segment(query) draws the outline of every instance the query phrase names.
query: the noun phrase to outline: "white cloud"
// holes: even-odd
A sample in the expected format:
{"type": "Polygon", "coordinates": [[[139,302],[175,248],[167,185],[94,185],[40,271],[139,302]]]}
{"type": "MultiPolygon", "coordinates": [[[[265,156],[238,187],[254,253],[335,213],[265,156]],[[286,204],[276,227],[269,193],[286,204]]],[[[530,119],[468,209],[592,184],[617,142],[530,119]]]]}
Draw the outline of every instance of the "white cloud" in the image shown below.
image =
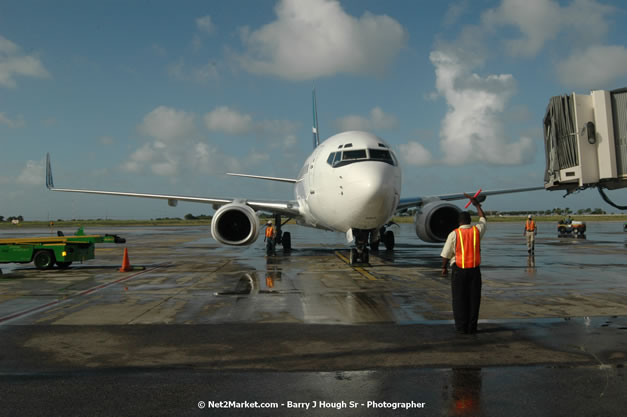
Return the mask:
{"type": "Polygon", "coordinates": [[[145,144],[134,152],[130,156],[129,160],[122,164],[123,169],[129,172],[138,172],[142,169],[144,164],[151,161],[155,154],[155,152],[150,144],[145,144]]]}
{"type": "Polygon", "coordinates": [[[121,165],[122,169],[128,172],[135,173],[142,172],[145,168],[149,168],[154,174],[169,177],[175,177],[179,172],[179,167],[188,147],[185,143],[166,143],[158,142],[151,143],[147,143],[143,145],[130,155],[129,159],[121,165]]]}
{"type": "Polygon", "coordinates": [[[289,148],[297,144],[297,138],[294,134],[289,134],[284,137],[284,138],[280,145],[281,146],[285,148],[289,148]]]}
{"type": "Polygon", "coordinates": [[[241,36],[247,50],[241,55],[236,57],[243,68],[253,73],[268,74],[292,80],[301,80],[334,75],[340,73],[379,75],[383,73],[406,43],[407,33],[403,26],[395,20],[385,15],[378,16],[367,12],[359,19],[346,14],[337,0],[281,0],[275,8],[276,20],[252,32],[247,28],[241,29],[241,36]]]}
{"type": "Polygon", "coordinates": [[[37,161],[30,160],[26,162],[26,165],[20,173],[17,178],[17,182],[20,184],[31,185],[44,185],[44,176],[45,172],[44,165],[44,159],[37,161]]]}
{"type": "Polygon", "coordinates": [[[596,45],[591,46],[584,50],[576,50],[566,59],[560,62],[556,66],[556,72],[560,82],[566,86],[590,90],[601,89],[612,89],[612,83],[618,79],[627,75],[627,49],[621,45],[606,46],[596,45]]]}
{"type": "Polygon", "coordinates": [[[210,34],[214,32],[216,28],[214,23],[212,21],[211,17],[209,15],[199,18],[196,19],[196,26],[198,30],[205,32],[210,34]]]}
{"type": "Polygon", "coordinates": [[[163,143],[177,140],[193,133],[194,129],[194,115],[189,113],[164,106],[160,106],[149,113],[144,118],[138,129],[142,133],[158,140],[163,143]]]}
{"type": "Polygon", "coordinates": [[[278,137],[286,137],[293,136],[299,127],[300,125],[299,123],[286,120],[264,120],[262,121],[258,121],[254,123],[254,130],[260,135],[274,139],[278,137]]]}
{"type": "Polygon", "coordinates": [[[468,0],[463,0],[451,3],[448,8],[445,14],[443,22],[446,26],[450,26],[456,24],[464,13],[466,13],[469,7],[468,0]]]}
{"type": "Polygon", "coordinates": [[[216,63],[212,61],[207,62],[205,65],[197,66],[188,66],[182,58],[178,61],[168,66],[168,74],[174,79],[182,81],[190,81],[203,84],[220,79],[219,78],[219,71],[216,63]]]}
{"type": "Polygon", "coordinates": [[[449,109],[441,125],[441,148],[444,154],[444,163],[455,165],[471,162],[485,162],[493,164],[522,164],[531,160],[535,151],[535,145],[529,137],[521,137],[518,142],[507,142],[504,127],[499,115],[505,110],[506,104],[515,91],[515,81],[511,74],[491,75],[483,77],[471,72],[470,65],[450,52],[435,51],[430,54],[430,59],[436,69],[436,89],[447,101],[449,109]]]}
{"type": "Polygon", "coordinates": [[[204,120],[207,128],[210,131],[218,131],[233,135],[245,134],[251,131],[253,127],[252,118],[250,115],[241,113],[226,106],[222,106],[215,109],[204,116],[204,120]]]}
{"type": "Polygon", "coordinates": [[[25,55],[21,52],[20,47],[11,41],[5,38],[0,35],[0,86],[13,88],[17,86],[15,78],[19,76],[39,78],[48,78],[50,75],[41,62],[35,55],[25,55]]]}
{"type": "Polygon", "coordinates": [[[167,160],[160,162],[155,163],[151,165],[152,172],[157,175],[163,176],[167,176],[174,177],[178,172],[178,160],[175,158],[168,158],[167,160]]]}
{"type": "Polygon", "coordinates": [[[581,45],[595,43],[602,39],[607,33],[609,25],[606,19],[614,11],[613,7],[605,5],[594,0],[575,0],[563,6],[556,0],[503,0],[497,8],[486,11],[482,16],[482,24],[485,29],[492,29],[507,26],[515,26],[519,31],[521,36],[504,40],[507,52],[514,56],[533,57],[543,48],[546,42],[556,39],[561,33],[565,33],[569,40],[581,45]]]}
{"type": "Polygon", "coordinates": [[[18,119],[14,120],[13,120],[7,117],[4,113],[0,112],[0,125],[5,125],[9,127],[10,128],[20,128],[25,126],[25,123],[22,116],[18,117],[18,119]]]}
{"type": "Polygon", "coordinates": [[[269,161],[271,159],[270,154],[258,151],[254,149],[253,149],[246,158],[248,162],[247,166],[248,165],[255,165],[269,161]]]}
{"type": "Polygon", "coordinates": [[[421,166],[428,165],[433,163],[433,157],[430,151],[421,144],[414,141],[410,141],[409,143],[400,145],[400,151],[401,158],[406,164],[413,165],[421,166]]]}
{"type": "MultiPolygon", "coordinates": [[[[181,173],[190,172],[208,174],[222,173],[232,171],[241,171],[242,166],[250,166],[267,162],[267,155],[263,153],[253,152],[243,160],[235,158],[224,153],[216,146],[199,139],[194,127],[195,114],[163,106],[160,106],[146,115],[136,129],[151,138],[130,155],[121,165],[122,170],[133,173],[148,172],[175,180],[181,173]]],[[[280,144],[285,148],[295,142],[294,132],[298,127],[297,123],[281,120],[253,121],[253,117],[225,107],[219,107],[204,116],[205,123],[210,131],[234,134],[254,133],[264,139],[264,146],[276,146],[280,144]]]]}
{"type": "Polygon", "coordinates": [[[376,107],[371,110],[368,118],[357,115],[351,115],[341,118],[336,121],[336,126],[340,131],[361,130],[370,131],[368,130],[389,129],[398,127],[398,120],[395,116],[385,113],[380,107],[376,107]]]}
{"type": "Polygon", "coordinates": [[[237,171],[241,171],[241,164],[239,160],[233,157],[224,154],[215,146],[202,142],[198,142],[192,146],[191,164],[193,168],[199,172],[211,174],[237,171]]]}
{"type": "Polygon", "coordinates": [[[174,181],[181,172],[190,171],[215,174],[241,168],[236,159],[224,154],[216,147],[198,140],[194,131],[194,114],[172,108],[161,106],[146,115],[138,126],[138,130],[151,138],[150,142],[144,144],[133,152],[120,167],[127,172],[138,173],[147,170],[156,175],[167,177],[174,181]]]}
{"type": "Polygon", "coordinates": [[[254,121],[251,115],[242,113],[225,106],[221,106],[204,115],[205,125],[209,131],[225,133],[231,135],[243,135],[254,133],[257,138],[268,142],[272,146],[282,146],[289,147],[296,143],[295,133],[299,127],[299,123],[286,120],[268,120],[254,121]]]}

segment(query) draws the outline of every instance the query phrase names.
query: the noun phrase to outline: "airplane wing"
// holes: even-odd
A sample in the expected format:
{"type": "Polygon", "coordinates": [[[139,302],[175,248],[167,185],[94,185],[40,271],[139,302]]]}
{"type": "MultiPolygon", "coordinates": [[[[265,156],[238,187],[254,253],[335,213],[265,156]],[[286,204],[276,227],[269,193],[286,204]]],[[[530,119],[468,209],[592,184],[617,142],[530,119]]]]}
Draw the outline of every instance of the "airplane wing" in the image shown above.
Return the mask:
{"type": "Polygon", "coordinates": [[[287,178],[275,177],[263,176],[246,174],[232,173],[226,173],[226,175],[250,178],[267,180],[274,181],[292,183],[297,183],[301,180],[287,178]]]}
{"type": "MultiPolygon", "coordinates": [[[[435,196],[431,196],[407,198],[402,198],[399,202],[397,209],[398,211],[414,207],[420,206],[431,201],[440,200],[447,201],[468,199],[463,193],[459,193],[455,194],[448,194],[435,196]]],[[[510,189],[483,191],[477,196],[478,201],[483,201],[487,196],[492,195],[516,193],[540,190],[545,190],[544,186],[540,186],[538,187],[530,187],[510,189]]],[[[472,196],[475,192],[466,193],[472,196]]]]}
{"type": "Polygon", "coordinates": [[[211,204],[215,210],[220,206],[231,203],[236,201],[247,205],[256,211],[262,211],[296,217],[300,216],[298,201],[253,200],[229,198],[218,198],[159,194],[155,194],[124,192],[79,189],[57,188],[54,185],[49,154],[47,154],[46,161],[46,187],[52,191],[81,193],[146,198],[166,200],[170,206],[176,206],[179,201],[191,202],[211,204]]]}

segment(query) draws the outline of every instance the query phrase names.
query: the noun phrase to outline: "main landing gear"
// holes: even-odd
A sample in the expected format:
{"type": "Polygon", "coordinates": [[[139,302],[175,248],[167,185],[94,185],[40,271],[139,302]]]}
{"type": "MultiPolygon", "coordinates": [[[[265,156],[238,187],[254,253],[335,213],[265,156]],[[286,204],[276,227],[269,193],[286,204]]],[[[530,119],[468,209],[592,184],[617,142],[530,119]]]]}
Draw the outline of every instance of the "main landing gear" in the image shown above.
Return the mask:
{"type": "Polygon", "coordinates": [[[395,245],[395,240],[394,233],[390,230],[386,230],[386,226],[388,227],[395,223],[389,223],[378,230],[374,230],[370,231],[370,237],[369,246],[371,250],[378,250],[382,241],[387,251],[388,250],[393,250],[395,245]]]}
{"type": "Polygon", "coordinates": [[[283,251],[287,252],[291,251],[291,236],[290,232],[282,232],[282,226],[286,224],[291,218],[286,218],[285,222],[281,223],[281,216],[278,214],[274,214],[274,222],[276,230],[276,238],[275,243],[283,245],[283,251]]]}

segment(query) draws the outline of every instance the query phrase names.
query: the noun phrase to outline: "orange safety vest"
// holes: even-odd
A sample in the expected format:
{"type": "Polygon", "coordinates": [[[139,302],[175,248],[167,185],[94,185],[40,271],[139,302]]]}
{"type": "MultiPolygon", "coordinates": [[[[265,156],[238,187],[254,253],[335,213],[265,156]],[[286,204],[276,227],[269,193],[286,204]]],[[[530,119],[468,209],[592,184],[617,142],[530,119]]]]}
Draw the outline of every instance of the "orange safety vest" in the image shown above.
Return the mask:
{"type": "Polygon", "coordinates": [[[265,237],[268,238],[272,238],[274,234],[274,228],[271,226],[267,227],[266,228],[265,233],[265,237]]]}
{"type": "Polygon", "coordinates": [[[457,238],[456,241],[455,259],[456,265],[460,268],[465,269],[478,267],[480,264],[480,236],[479,231],[475,225],[470,228],[459,228],[455,230],[457,238]]]}
{"type": "Polygon", "coordinates": [[[526,223],[526,231],[534,231],[535,229],[535,222],[532,220],[527,220],[526,223]]]}

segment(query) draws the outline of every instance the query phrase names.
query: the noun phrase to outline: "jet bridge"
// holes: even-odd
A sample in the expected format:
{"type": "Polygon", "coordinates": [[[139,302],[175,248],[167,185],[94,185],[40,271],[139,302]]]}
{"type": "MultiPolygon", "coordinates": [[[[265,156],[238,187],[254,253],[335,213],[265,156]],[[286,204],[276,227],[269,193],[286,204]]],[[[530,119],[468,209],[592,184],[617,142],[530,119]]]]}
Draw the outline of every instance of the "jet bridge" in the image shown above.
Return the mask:
{"type": "Polygon", "coordinates": [[[564,190],[569,194],[586,188],[597,187],[603,198],[609,202],[602,188],[611,189],[627,188],[627,88],[610,91],[600,90],[593,91],[589,94],[575,94],[552,97],[548,105],[544,119],[544,132],[546,163],[544,181],[546,190],[564,190]]]}

